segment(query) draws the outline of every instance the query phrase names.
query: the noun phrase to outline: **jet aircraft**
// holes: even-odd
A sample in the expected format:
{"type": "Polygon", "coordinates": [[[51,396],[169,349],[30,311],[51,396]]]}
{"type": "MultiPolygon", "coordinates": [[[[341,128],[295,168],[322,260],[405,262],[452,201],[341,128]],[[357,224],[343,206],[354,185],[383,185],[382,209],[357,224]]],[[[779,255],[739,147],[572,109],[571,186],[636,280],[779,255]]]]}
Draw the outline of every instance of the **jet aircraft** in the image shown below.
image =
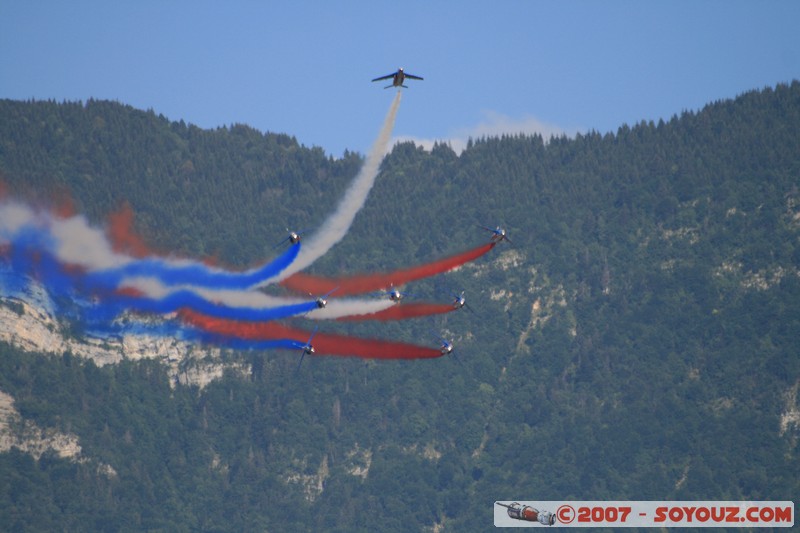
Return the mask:
{"type": "Polygon", "coordinates": [[[465,291],[462,291],[460,295],[454,294],[454,299],[453,304],[452,304],[455,309],[459,309],[465,307],[466,305],[466,300],[464,295],[465,291]]]}
{"type": "Polygon", "coordinates": [[[439,335],[434,332],[432,332],[437,339],[440,343],[440,352],[443,356],[451,354],[455,356],[454,347],[453,343],[445,339],[439,335]]]}
{"type": "Polygon", "coordinates": [[[313,338],[317,331],[317,328],[315,328],[305,345],[300,345],[300,342],[295,342],[297,349],[302,350],[302,352],[297,368],[295,372],[299,371],[303,359],[306,354],[311,355],[315,354],[315,349],[311,343],[313,338]]]}
{"type": "Polygon", "coordinates": [[[301,240],[301,236],[305,230],[298,232],[292,231],[287,228],[288,235],[273,248],[276,248],[284,243],[288,242],[292,245],[298,244],[301,240]]]}
{"type": "Polygon", "coordinates": [[[441,354],[443,355],[447,355],[453,352],[454,348],[452,343],[445,340],[443,340],[440,349],[441,354]]]}
{"type": "Polygon", "coordinates": [[[321,309],[326,307],[328,302],[327,298],[335,291],[339,288],[337,287],[327,293],[319,297],[315,300],[317,307],[321,309]]]}
{"type": "Polygon", "coordinates": [[[505,229],[498,226],[494,229],[479,224],[478,226],[483,229],[492,233],[490,241],[493,243],[498,243],[504,240],[511,244],[511,240],[507,237],[505,229]]]}
{"type": "Polygon", "coordinates": [[[287,238],[291,244],[296,244],[300,242],[300,234],[296,232],[292,231],[290,231],[288,236],[287,238]]]}
{"type": "Polygon", "coordinates": [[[409,293],[401,291],[392,284],[389,289],[383,289],[374,293],[373,294],[377,297],[383,298],[387,298],[393,302],[398,303],[405,298],[409,296],[414,296],[409,293]]]}
{"type": "Polygon", "coordinates": [[[395,301],[393,302],[398,302],[404,298],[405,294],[400,292],[398,289],[392,289],[394,290],[390,291],[389,296],[390,300],[395,301]]]}
{"type": "Polygon", "coordinates": [[[466,303],[465,291],[461,291],[460,295],[455,293],[451,293],[453,298],[452,304],[455,309],[465,308],[471,312],[475,313],[471,306],[466,303]]]}
{"type": "Polygon", "coordinates": [[[372,80],[373,82],[383,80],[392,79],[392,84],[386,86],[384,89],[392,87],[398,87],[409,88],[403,84],[405,79],[423,80],[423,78],[421,77],[406,73],[405,73],[403,68],[399,68],[396,72],[383,76],[376,78],[372,80]]]}

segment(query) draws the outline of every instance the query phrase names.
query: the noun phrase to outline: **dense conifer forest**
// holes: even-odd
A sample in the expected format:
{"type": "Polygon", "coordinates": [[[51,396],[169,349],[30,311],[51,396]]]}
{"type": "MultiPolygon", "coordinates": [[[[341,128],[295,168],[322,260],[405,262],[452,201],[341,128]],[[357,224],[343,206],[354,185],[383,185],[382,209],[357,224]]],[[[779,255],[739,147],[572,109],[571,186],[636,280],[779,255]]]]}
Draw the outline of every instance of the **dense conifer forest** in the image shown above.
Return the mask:
{"type": "MultiPolygon", "coordinates": [[[[296,354],[284,351],[224,353],[249,367],[248,378],[230,374],[204,387],[171,386],[162,366],[151,360],[99,367],[78,357],[30,353],[0,343],[0,391],[12,396],[23,419],[78,436],[84,460],[75,463],[47,453],[38,460],[16,449],[0,454],[0,527],[12,531],[434,531],[484,531],[491,527],[494,500],[521,500],[788,500],[800,493],[800,341],[800,82],[750,92],[660,121],[621,126],[616,133],[585,133],[574,137],[509,136],[473,139],[461,155],[442,143],[427,151],[411,143],[397,144],[387,156],[375,186],[347,237],[310,270],[326,276],[389,270],[429,261],[476,245],[487,237],[476,225],[504,225],[514,244],[500,243],[487,257],[447,275],[408,286],[421,297],[447,301],[447,290],[465,291],[475,311],[402,322],[322,325],[332,331],[434,344],[431,329],[452,334],[461,357],[416,361],[366,361],[353,358],[309,357],[295,374],[296,354]]],[[[272,255],[286,228],[313,228],[324,220],[364,161],[357,152],[334,158],[287,135],[260,132],[241,124],[209,131],[115,102],[27,102],[0,100],[0,180],[13,195],[35,201],[63,195],[98,225],[125,205],[135,214],[135,229],[153,247],[242,267],[272,255]]]]}

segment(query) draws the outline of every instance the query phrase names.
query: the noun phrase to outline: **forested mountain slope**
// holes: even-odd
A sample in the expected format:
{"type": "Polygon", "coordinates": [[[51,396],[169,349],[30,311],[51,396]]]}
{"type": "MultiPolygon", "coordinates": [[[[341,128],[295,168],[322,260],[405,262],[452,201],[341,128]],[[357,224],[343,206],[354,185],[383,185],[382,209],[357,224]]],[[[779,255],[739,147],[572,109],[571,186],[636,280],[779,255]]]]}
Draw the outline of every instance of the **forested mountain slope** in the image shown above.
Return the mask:
{"type": "MultiPolygon", "coordinates": [[[[487,235],[475,225],[504,225],[514,244],[500,243],[490,256],[450,274],[408,287],[421,297],[445,299],[444,288],[465,291],[476,314],[459,311],[437,318],[385,324],[324,325],[332,331],[424,342],[432,328],[453,335],[461,359],[367,363],[357,359],[313,358],[295,375],[296,355],[285,352],[227,352],[251,368],[248,379],[232,373],[204,388],[172,387],[158,363],[130,361],[100,368],[82,359],[31,354],[9,345],[0,345],[0,391],[12,397],[23,420],[78,438],[81,461],[45,454],[38,459],[14,449],[0,454],[0,521],[18,530],[94,530],[313,531],[483,531],[491,526],[494,500],[605,499],[790,499],[800,492],[800,403],[800,83],[795,82],[714,103],[664,122],[622,126],[616,134],[585,134],[573,139],[518,136],[474,140],[460,156],[443,144],[428,152],[408,142],[394,147],[350,234],[312,269],[327,275],[383,271],[429,261],[479,243],[487,235]]],[[[9,191],[28,197],[46,197],[57,187],[97,223],[126,201],[136,215],[136,228],[155,249],[214,256],[228,264],[245,265],[271,254],[285,227],[313,227],[324,219],[362,162],[357,153],[335,160],[284,135],[264,134],[243,126],[206,131],[112,102],[68,103],[0,101],[0,171],[9,191]]]]}

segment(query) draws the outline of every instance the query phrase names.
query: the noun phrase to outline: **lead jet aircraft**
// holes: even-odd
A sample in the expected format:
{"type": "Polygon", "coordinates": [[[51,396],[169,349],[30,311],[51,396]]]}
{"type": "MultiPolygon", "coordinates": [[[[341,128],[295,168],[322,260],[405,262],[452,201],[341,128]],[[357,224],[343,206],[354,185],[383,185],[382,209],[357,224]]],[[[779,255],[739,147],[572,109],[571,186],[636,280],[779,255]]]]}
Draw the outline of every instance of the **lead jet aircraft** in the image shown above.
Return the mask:
{"type": "Polygon", "coordinates": [[[373,82],[383,80],[391,79],[393,80],[391,85],[388,85],[383,89],[391,87],[398,87],[409,88],[403,84],[403,83],[406,78],[417,80],[422,80],[424,78],[410,74],[404,72],[403,68],[399,68],[395,73],[390,74],[376,78],[372,80],[373,82]]]}

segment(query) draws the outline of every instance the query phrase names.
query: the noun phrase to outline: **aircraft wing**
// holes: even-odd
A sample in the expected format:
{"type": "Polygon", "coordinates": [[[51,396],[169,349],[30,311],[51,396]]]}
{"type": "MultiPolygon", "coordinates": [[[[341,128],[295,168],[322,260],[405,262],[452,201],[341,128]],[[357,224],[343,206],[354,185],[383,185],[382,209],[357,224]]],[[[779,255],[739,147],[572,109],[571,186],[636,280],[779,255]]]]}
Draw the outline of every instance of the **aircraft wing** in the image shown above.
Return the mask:
{"type": "Polygon", "coordinates": [[[394,73],[383,76],[379,77],[378,77],[372,80],[373,82],[382,80],[391,79],[395,76],[395,73],[394,73]]]}
{"type": "Polygon", "coordinates": [[[406,73],[405,72],[405,77],[408,78],[418,80],[423,80],[423,78],[418,76],[406,73]]]}

